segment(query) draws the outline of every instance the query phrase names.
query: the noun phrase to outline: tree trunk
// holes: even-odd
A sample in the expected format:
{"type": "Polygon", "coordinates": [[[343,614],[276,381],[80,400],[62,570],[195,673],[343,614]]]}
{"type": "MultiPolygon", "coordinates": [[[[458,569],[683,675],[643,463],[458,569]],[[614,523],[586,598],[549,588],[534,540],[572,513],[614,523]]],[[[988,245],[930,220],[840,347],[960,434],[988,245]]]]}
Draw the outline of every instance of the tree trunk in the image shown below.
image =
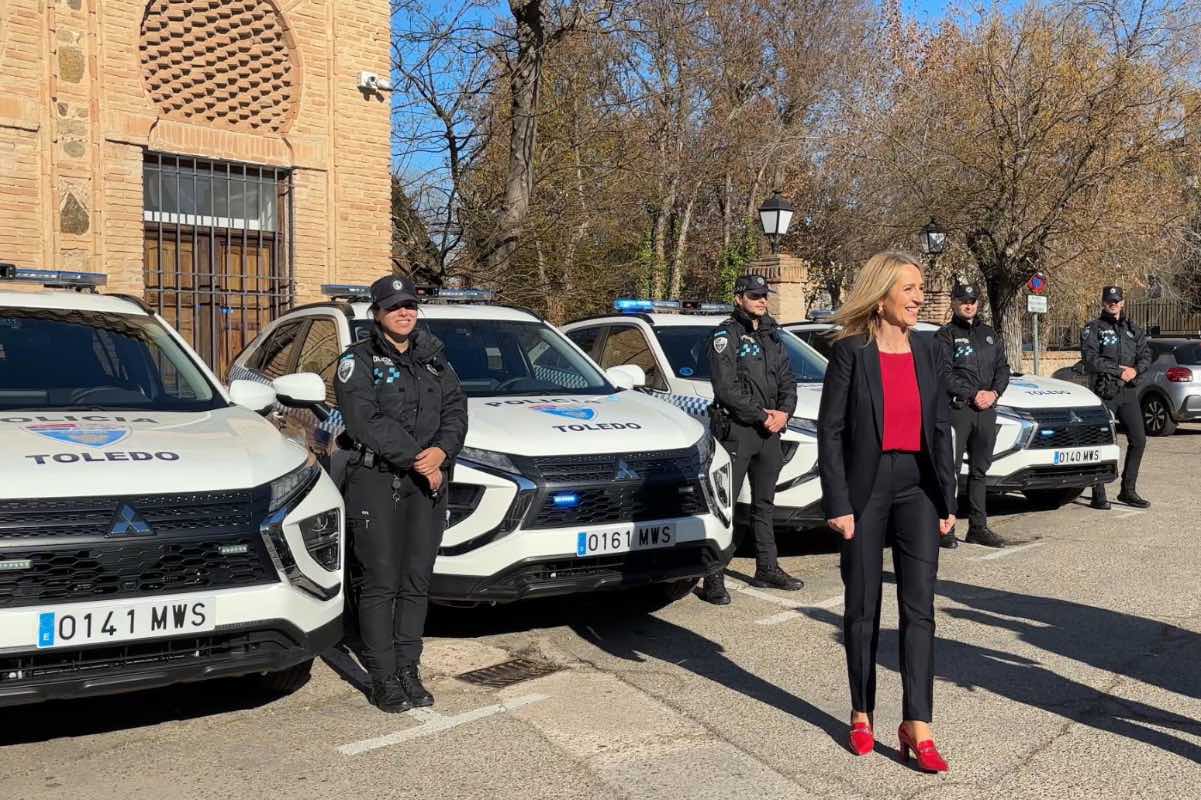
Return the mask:
{"type": "Polygon", "coordinates": [[[734,192],[732,173],[728,169],[725,173],[722,194],[722,252],[729,248],[732,234],[733,223],[732,218],[733,214],[734,192]]]}
{"type": "Polygon", "coordinates": [[[528,214],[534,181],[534,158],[537,128],[537,108],[545,39],[542,0],[510,0],[510,8],[516,23],[517,54],[510,77],[511,109],[509,157],[503,202],[498,215],[488,254],[488,265],[493,276],[506,266],[517,247],[528,214]]]}
{"type": "MultiPolygon", "coordinates": [[[[1024,308],[1020,287],[1016,289],[1003,280],[987,279],[986,283],[992,315],[992,325],[1004,339],[1007,359],[1010,367],[1015,372],[1022,371],[1023,357],[1024,321],[1024,308]]],[[[995,272],[1003,271],[998,268],[995,272]]]]}
{"type": "Polygon", "coordinates": [[[678,193],[679,179],[678,173],[671,176],[665,195],[660,198],[660,204],[656,214],[653,235],[653,256],[652,295],[654,299],[663,299],[668,265],[667,250],[668,229],[678,193]]]}
{"type": "Polygon", "coordinates": [[[687,244],[687,239],[692,215],[699,189],[699,184],[694,184],[680,220],[672,269],[670,299],[679,299],[681,294],[687,244]]]}

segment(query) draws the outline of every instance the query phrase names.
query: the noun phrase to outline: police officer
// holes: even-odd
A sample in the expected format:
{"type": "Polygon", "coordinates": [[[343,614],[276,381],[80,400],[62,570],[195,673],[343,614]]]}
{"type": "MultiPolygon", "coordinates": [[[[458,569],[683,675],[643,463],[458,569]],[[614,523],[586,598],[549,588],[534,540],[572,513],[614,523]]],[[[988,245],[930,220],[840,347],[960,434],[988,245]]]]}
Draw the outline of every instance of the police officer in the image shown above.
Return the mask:
{"type": "MultiPolygon", "coordinates": [[[[952,292],[953,319],[937,332],[947,363],[947,383],[951,406],[951,420],[955,435],[955,463],[957,476],[965,453],[969,455],[969,528],[964,541],[990,547],[1003,547],[1007,542],[988,528],[986,508],[986,474],[991,465],[996,436],[996,404],[1008,385],[1010,374],[1003,343],[994,330],[979,319],[979,292],[975,286],[958,284],[952,292]]],[[[957,548],[956,533],[952,530],[940,536],[940,545],[945,548],[957,548]]]]}
{"type": "MultiPolygon", "coordinates": [[[[1146,443],[1144,424],[1137,387],[1153,359],[1145,332],[1124,315],[1124,294],[1119,286],[1105,286],[1102,292],[1102,311],[1100,316],[1084,327],[1081,336],[1082,358],[1090,378],[1090,388],[1103,400],[1127,431],[1127,447],[1118,501],[1139,508],[1147,508],[1151,504],[1136,493],[1136,486],[1139,468],[1146,443]]],[[[1107,511],[1110,507],[1103,482],[1093,486],[1091,507],[1107,511]]]]}
{"type": "Polygon", "coordinates": [[[421,683],[418,671],[431,575],[445,525],[447,487],[455,457],[463,445],[467,428],[467,403],[458,379],[445,357],[442,342],[426,330],[417,327],[418,307],[414,286],[408,278],[387,276],[371,284],[372,312],[376,323],[369,337],[350,346],[339,359],[335,389],[346,431],[354,446],[345,483],[347,521],[364,578],[359,601],[359,622],[371,684],[370,701],[383,711],[396,712],[433,704],[433,697],[421,683]]]}
{"type": "MultiPolygon", "coordinates": [[[[789,358],[774,320],[767,314],[769,286],[761,275],[741,275],[735,283],[735,314],[716,328],[707,353],[715,399],[710,411],[713,433],[730,454],[733,462],[733,495],[738,498],[744,479],[750,477],[752,502],[751,525],[758,553],[753,585],[794,591],[802,588],[804,582],[787,574],[779,565],[773,525],[775,487],[783,462],[780,434],[791,417],[796,405],[796,386],[789,358]]],[[[730,604],[730,596],[724,585],[724,562],[705,579],[696,594],[706,601],[718,605],[730,604]]]]}

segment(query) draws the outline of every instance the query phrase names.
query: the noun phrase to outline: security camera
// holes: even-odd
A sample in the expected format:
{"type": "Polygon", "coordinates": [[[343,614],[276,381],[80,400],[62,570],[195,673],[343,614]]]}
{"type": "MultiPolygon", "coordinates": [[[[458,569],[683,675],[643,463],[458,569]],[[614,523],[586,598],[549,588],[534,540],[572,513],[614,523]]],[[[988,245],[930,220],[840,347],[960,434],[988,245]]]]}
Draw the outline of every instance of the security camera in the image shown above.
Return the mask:
{"type": "Polygon", "coordinates": [[[392,87],[389,81],[381,80],[377,74],[366,71],[360,72],[358,88],[363,91],[371,93],[392,91],[392,87]]]}

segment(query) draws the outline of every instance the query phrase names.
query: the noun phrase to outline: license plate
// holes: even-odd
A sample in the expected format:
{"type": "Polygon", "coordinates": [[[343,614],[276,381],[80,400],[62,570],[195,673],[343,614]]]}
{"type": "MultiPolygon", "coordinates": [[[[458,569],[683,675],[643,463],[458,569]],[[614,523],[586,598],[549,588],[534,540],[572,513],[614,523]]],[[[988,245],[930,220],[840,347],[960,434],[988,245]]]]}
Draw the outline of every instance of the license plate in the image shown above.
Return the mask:
{"type": "Polygon", "coordinates": [[[669,523],[628,526],[600,531],[580,531],[577,536],[577,557],[585,557],[669,547],[676,543],[675,527],[669,523]]]}
{"type": "Polygon", "coordinates": [[[192,598],[174,600],[108,604],[43,610],[37,616],[36,642],[39,649],[79,646],[106,642],[118,642],[162,636],[206,632],[215,629],[215,599],[211,597],[192,598]]]}
{"type": "Polygon", "coordinates": [[[1053,458],[1053,463],[1057,465],[1063,465],[1082,464],[1099,462],[1101,459],[1101,452],[1099,448],[1082,450],[1055,451],[1053,458]]]}

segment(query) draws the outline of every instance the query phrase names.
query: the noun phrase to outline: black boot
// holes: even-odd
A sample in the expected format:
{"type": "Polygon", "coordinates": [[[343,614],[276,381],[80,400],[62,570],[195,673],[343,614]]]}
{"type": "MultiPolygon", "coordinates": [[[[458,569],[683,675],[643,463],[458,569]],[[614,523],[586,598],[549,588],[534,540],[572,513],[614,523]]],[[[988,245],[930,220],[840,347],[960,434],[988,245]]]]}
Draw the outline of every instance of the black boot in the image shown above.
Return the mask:
{"type": "Polygon", "coordinates": [[[798,591],[804,587],[804,581],[787,574],[778,564],[770,567],[763,567],[757,566],[755,574],[750,585],[761,588],[773,588],[788,591],[798,591]]]}
{"type": "Polygon", "coordinates": [[[1137,494],[1135,490],[1131,489],[1129,490],[1123,489],[1117,497],[1118,501],[1127,505],[1137,508],[1145,509],[1150,507],[1151,503],[1137,494]]]}
{"type": "Polygon", "coordinates": [[[946,549],[954,549],[958,547],[958,541],[954,531],[951,531],[945,534],[940,534],[939,539],[939,547],[946,549]]]}
{"type": "Polygon", "coordinates": [[[369,700],[372,704],[382,711],[390,713],[400,713],[410,710],[413,706],[408,694],[400,680],[395,675],[379,680],[372,678],[372,687],[369,700]]]}
{"type": "Polygon", "coordinates": [[[434,699],[431,693],[425,688],[420,679],[418,665],[409,665],[400,667],[396,676],[414,707],[428,707],[434,705],[434,699]]]}
{"type": "Polygon", "coordinates": [[[701,586],[694,590],[695,594],[704,601],[715,605],[727,605],[731,603],[731,598],[725,586],[723,572],[711,575],[706,575],[703,580],[701,586]]]}
{"type": "Polygon", "coordinates": [[[989,547],[998,548],[1006,547],[1008,543],[1001,537],[986,526],[978,528],[970,528],[965,537],[965,542],[989,547]]]}
{"type": "Polygon", "coordinates": [[[1097,510],[1110,510],[1111,506],[1107,498],[1106,491],[1103,484],[1094,485],[1092,492],[1092,498],[1090,503],[1090,507],[1097,510]]]}

